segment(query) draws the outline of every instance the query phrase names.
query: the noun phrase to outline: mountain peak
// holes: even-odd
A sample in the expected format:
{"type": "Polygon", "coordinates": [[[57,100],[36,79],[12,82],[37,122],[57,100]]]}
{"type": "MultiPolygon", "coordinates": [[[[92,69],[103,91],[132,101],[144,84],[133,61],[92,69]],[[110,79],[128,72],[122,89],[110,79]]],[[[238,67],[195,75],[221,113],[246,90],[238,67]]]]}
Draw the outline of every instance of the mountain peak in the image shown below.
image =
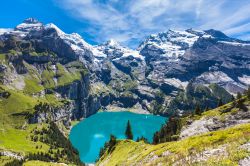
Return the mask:
{"type": "Polygon", "coordinates": [[[115,41],[117,40],[111,39],[107,41],[104,45],[110,46],[114,46],[112,47],[116,46],[120,46],[119,42],[115,41]]]}
{"type": "Polygon", "coordinates": [[[205,30],[206,33],[216,38],[225,39],[230,38],[222,32],[217,30],[211,29],[207,30],[205,30]]]}
{"type": "Polygon", "coordinates": [[[26,19],[20,24],[15,27],[15,30],[23,32],[28,32],[32,30],[37,30],[42,28],[43,26],[43,24],[36,19],[32,18],[28,18],[26,19]]]}
{"type": "Polygon", "coordinates": [[[28,18],[24,20],[23,23],[30,24],[35,24],[40,23],[37,19],[33,18],[28,18]]]}
{"type": "Polygon", "coordinates": [[[54,24],[52,23],[48,23],[50,24],[46,24],[45,27],[46,28],[50,29],[54,29],[57,33],[59,35],[64,35],[65,33],[59,28],[54,24]]]}
{"type": "Polygon", "coordinates": [[[204,31],[199,30],[191,28],[187,29],[185,31],[194,35],[202,37],[200,36],[202,36],[206,34],[204,31]]]}

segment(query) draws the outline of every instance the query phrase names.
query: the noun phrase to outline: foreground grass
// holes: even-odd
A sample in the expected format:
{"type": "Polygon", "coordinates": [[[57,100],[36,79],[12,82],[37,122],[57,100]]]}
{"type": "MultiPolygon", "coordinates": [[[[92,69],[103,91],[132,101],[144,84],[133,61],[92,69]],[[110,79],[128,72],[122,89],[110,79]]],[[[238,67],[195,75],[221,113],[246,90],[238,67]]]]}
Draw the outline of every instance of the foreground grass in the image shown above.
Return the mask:
{"type": "Polygon", "coordinates": [[[49,146],[41,142],[37,141],[38,142],[31,141],[30,137],[31,133],[31,132],[37,125],[35,124],[33,125],[28,125],[28,127],[27,128],[22,130],[20,129],[10,128],[12,127],[2,129],[2,130],[0,133],[0,151],[1,149],[4,150],[13,151],[17,153],[21,153],[23,155],[30,153],[45,152],[47,152],[49,148],[49,146]]]}
{"type": "Polygon", "coordinates": [[[9,162],[13,161],[13,158],[6,156],[0,156],[0,166],[3,166],[9,162]]]}
{"type": "Polygon", "coordinates": [[[65,166],[65,164],[59,163],[53,163],[49,162],[37,161],[33,160],[35,161],[28,161],[23,164],[23,166],[65,166]]]}
{"type": "MultiPolygon", "coordinates": [[[[207,118],[216,117],[220,119],[221,120],[223,120],[225,117],[226,116],[231,114],[232,115],[238,112],[239,110],[239,108],[236,108],[234,103],[232,102],[230,102],[214,109],[212,109],[208,111],[203,112],[201,115],[192,115],[184,117],[181,118],[181,126],[186,126],[188,121],[193,121],[198,120],[202,118],[207,118]]],[[[250,105],[250,100],[248,99],[245,96],[241,99],[247,99],[244,102],[245,105],[249,107],[250,105]]]]}
{"type": "Polygon", "coordinates": [[[250,124],[245,124],[222,130],[213,132],[209,132],[205,134],[198,136],[191,137],[183,140],[172,142],[164,143],[156,145],[150,145],[143,142],[136,142],[128,140],[119,141],[114,150],[111,154],[105,154],[96,165],[107,165],[111,166],[116,165],[155,165],[161,163],[164,165],[171,165],[174,163],[181,164],[179,165],[199,164],[195,162],[195,155],[199,154],[205,150],[217,148],[222,145],[228,145],[226,149],[227,155],[222,157],[220,155],[209,158],[207,161],[203,161],[203,165],[211,165],[215,162],[220,165],[237,165],[239,160],[245,157],[250,155],[247,151],[243,150],[239,150],[239,146],[245,143],[250,141],[250,124]]]}

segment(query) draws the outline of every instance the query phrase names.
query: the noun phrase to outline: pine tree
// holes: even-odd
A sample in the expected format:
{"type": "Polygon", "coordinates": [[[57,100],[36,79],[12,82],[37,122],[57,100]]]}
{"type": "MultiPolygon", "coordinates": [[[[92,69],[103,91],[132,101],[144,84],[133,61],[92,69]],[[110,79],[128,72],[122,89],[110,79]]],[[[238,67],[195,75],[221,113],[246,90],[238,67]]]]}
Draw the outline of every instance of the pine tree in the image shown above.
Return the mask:
{"type": "Polygon", "coordinates": [[[106,143],[105,147],[106,146],[105,148],[104,146],[104,150],[105,152],[106,148],[108,148],[108,153],[112,152],[114,148],[114,147],[116,144],[117,143],[116,138],[114,135],[110,135],[110,140],[106,143]]]}
{"type": "Polygon", "coordinates": [[[126,129],[125,134],[127,139],[129,139],[133,140],[133,136],[132,129],[130,123],[130,121],[128,120],[126,129]]]}
{"type": "Polygon", "coordinates": [[[202,112],[199,105],[197,105],[195,109],[195,114],[197,115],[201,115],[202,112]]]}
{"type": "Polygon", "coordinates": [[[219,99],[217,107],[219,107],[223,105],[222,99],[219,99]]]}
{"type": "Polygon", "coordinates": [[[153,137],[153,144],[158,144],[160,142],[159,139],[159,132],[156,132],[153,137]]]}
{"type": "Polygon", "coordinates": [[[160,130],[154,133],[153,140],[153,144],[156,144],[165,142],[174,141],[178,139],[178,134],[181,128],[181,125],[180,118],[176,117],[170,117],[166,124],[162,126],[160,130]]]}
{"type": "Polygon", "coordinates": [[[238,108],[244,111],[248,111],[248,109],[245,105],[244,102],[246,99],[241,97],[243,96],[239,93],[237,95],[237,100],[235,105],[237,109],[238,108]]]}
{"type": "Polygon", "coordinates": [[[101,158],[105,152],[104,148],[102,147],[101,146],[99,154],[99,158],[101,158]]]}
{"type": "Polygon", "coordinates": [[[231,96],[231,101],[234,101],[235,99],[235,98],[232,94],[231,96]]]}
{"type": "Polygon", "coordinates": [[[100,148],[99,154],[99,158],[101,158],[103,154],[107,151],[109,153],[113,151],[115,146],[117,142],[116,137],[115,136],[111,134],[110,137],[109,141],[107,142],[105,142],[104,147],[100,148]]]}
{"type": "Polygon", "coordinates": [[[109,146],[110,147],[114,147],[116,143],[116,137],[114,135],[110,135],[109,146]]]}

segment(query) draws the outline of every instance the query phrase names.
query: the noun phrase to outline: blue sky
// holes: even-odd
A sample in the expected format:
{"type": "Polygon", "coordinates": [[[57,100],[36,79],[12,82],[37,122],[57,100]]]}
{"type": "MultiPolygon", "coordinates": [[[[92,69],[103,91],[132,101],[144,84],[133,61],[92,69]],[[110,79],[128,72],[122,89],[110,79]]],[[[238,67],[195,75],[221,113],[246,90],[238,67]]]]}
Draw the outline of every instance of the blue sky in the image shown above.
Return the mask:
{"type": "Polygon", "coordinates": [[[213,28],[220,30],[230,36],[240,38],[246,40],[250,40],[250,0],[2,0],[0,8],[0,28],[10,28],[14,27],[27,17],[33,17],[44,23],[48,23],[52,22],[67,33],[78,32],[88,42],[92,44],[97,44],[112,38],[130,47],[136,47],[140,41],[150,34],[165,31],[170,28],[180,30],[191,28],[200,30],[213,28]]]}

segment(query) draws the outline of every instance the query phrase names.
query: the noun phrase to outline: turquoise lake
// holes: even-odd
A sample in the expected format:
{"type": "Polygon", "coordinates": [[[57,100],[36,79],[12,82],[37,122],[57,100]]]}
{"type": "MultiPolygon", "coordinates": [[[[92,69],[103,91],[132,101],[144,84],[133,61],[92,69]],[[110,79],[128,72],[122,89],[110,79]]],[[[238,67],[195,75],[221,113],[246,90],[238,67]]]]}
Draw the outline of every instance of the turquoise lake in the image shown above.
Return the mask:
{"type": "Polygon", "coordinates": [[[152,143],[152,138],[154,133],[166,122],[167,118],[165,117],[157,116],[153,115],[137,114],[129,112],[100,112],[89,117],[85,119],[72,128],[69,138],[74,147],[79,151],[80,155],[81,161],[87,163],[94,163],[97,158],[98,158],[99,154],[100,148],[103,147],[105,142],[108,141],[111,134],[115,135],[119,139],[124,139],[126,135],[124,135],[126,127],[127,121],[130,120],[132,130],[134,137],[134,141],[138,137],[144,136],[146,138],[152,143]]]}

